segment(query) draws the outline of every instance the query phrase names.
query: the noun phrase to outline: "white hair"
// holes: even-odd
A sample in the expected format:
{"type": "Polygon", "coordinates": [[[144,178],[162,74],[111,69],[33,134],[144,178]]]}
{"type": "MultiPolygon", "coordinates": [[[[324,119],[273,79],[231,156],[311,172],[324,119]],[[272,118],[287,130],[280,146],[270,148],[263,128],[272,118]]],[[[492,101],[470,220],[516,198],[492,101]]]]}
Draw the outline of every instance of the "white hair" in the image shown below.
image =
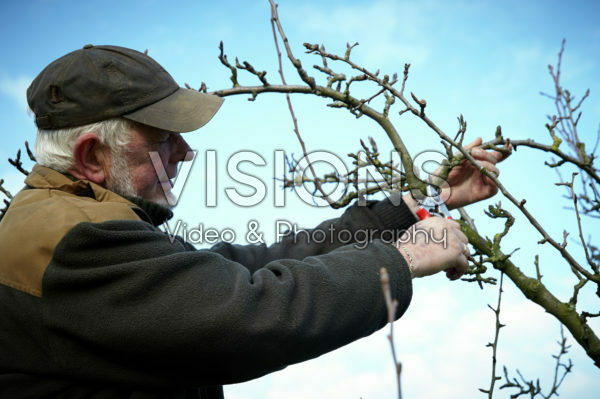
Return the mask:
{"type": "Polygon", "coordinates": [[[114,118],[94,123],[70,128],[47,130],[38,130],[34,148],[34,152],[39,165],[51,168],[63,173],[75,166],[74,155],[74,147],[75,143],[80,136],[86,133],[92,133],[96,134],[100,142],[110,148],[112,157],[118,159],[122,157],[124,151],[132,136],[131,129],[134,123],[124,118],[114,118]]]}

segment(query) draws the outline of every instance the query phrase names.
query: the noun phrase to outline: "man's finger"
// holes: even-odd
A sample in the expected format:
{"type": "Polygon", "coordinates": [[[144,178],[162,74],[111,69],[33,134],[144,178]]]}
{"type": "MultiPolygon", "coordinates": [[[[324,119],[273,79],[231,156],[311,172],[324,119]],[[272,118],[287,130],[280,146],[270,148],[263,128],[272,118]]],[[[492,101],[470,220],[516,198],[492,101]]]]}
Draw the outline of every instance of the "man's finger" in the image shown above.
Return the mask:
{"type": "MultiPolygon", "coordinates": [[[[496,160],[496,162],[500,162],[506,159],[510,154],[511,153],[506,154],[498,151],[489,151],[488,153],[492,155],[496,160]]],[[[511,152],[512,150],[512,145],[510,150],[511,152]]]]}
{"type": "Polygon", "coordinates": [[[463,250],[463,254],[467,260],[470,254],[470,251],[468,246],[469,245],[465,244],[463,250]]]}
{"type": "Polygon", "coordinates": [[[456,280],[460,278],[460,277],[464,275],[468,267],[468,259],[462,253],[457,259],[456,265],[453,267],[445,270],[446,276],[451,280],[456,280]]]}
{"type": "Polygon", "coordinates": [[[469,242],[467,236],[459,230],[455,230],[455,233],[458,239],[465,245],[469,242]]]}
{"type": "Polygon", "coordinates": [[[509,151],[506,153],[498,151],[488,151],[488,153],[492,155],[497,161],[495,162],[501,162],[507,158],[512,154],[512,151],[513,147],[510,143],[508,147],[504,147],[509,151]]]}
{"type": "Polygon", "coordinates": [[[486,151],[480,148],[474,148],[471,152],[471,154],[475,160],[484,160],[495,164],[496,163],[502,160],[503,155],[499,152],[495,151],[486,151]]]}
{"type": "Polygon", "coordinates": [[[468,266],[468,259],[465,255],[461,255],[458,262],[459,264],[457,268],[456,266],[457,274],[456,279],[460,278],[463,274],[464,275],[467,270],[468,266]]]}
{"type": "Polygon", "coordinates": [[[482,139],[483,138],[479,137],[475,139],[475,140],[468,144],[463,147],[468,150],[472,148],[476,147],[482,144],[482,139]]]}
{"type": "Polygon", "coordinates": [[[495,175],[495,177],[498,177],[500,173],[499,169],[493,163],[485,161],[479,161],[480,165],[484,167],[487,171],[495,175]]]}

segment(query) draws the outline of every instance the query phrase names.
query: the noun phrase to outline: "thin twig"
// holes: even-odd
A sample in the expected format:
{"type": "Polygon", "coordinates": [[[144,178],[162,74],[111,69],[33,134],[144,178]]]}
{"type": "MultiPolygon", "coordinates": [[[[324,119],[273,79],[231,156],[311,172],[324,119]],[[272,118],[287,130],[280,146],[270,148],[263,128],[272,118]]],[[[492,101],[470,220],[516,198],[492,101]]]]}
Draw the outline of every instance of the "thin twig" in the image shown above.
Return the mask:
{"type": "Polygon", "coordinates": [[[29,145],[28,141],[25,141],[25,145],[26,151],[30,160],[34,162],[37,162],[36,158],[30,148],[29,145]]]}
{"type": "Polygon", "coordinates": [[[387,337],[390,345],[396,376],[398,395],[398,399],[402,399],[401,380],[402,364],[397,359],[394,341],[393,328],[398,302],[396,299],[392,299],[392,297],[388,273],[386,268],[380,268],[380,276],[382,287],[382,289],[385,299],[388,316],[388,322],[390,326],[390,330],[387,337]]]}
{"type": "MultiPolygon", "coordinates": [[[[284,75],[283,70],[281,54],[279,48],[276,30],[276,24],[279,29],[279,32],[288,51],[288,55],[294,64],[295,65],[293,56],[289,48],[287,39],[285,36],[278,17],[276,4],[271,0],[269,0],[271,7],[271,22],[279,66],[279,73],[281,77],[283,86],[287,85],[284,75]]],[[[294,126],[294,130],[302,149],[303,154],[307,162],[309,168],[314,178],[314,182],[318,191],[322,194],[322,196],[331,206],[334,202],[325,192],[321,186],[313,166],[309,159],[305,144],[300,134],[297,122],[289,94],[286,92],[286,98],[293,122],[294,126]]],[[[314,86],[314,78],[312,81],[314,86]]]]}
{"type": "Polygon", "coordinates": [[[19,149],[17,153],[16,158],[14,159],[9,158],[8,160],[11,165],[15,167],[18,171],[27,176],[29,173],[29,171],[25,170],[22,163],[21,158],[21,150],[19,149]]]}
{"type": "Polygon", "coordinates": [[[13,196],[11,192],[6,189],[3,185],[5,181],[3,180],[5,179],[0,179],[0,192],[1,192],[10,200],[14,199],[13,198],[13,196]]]}
{"type": "Polygon", "coordinates": [[[459,207],[461,208],[458,208],[459,214],[461,215],[461,219],[465,221],[473,230],[477,231],[477,229],[473,217],[472,219],[468,213],[467,213],[463,207],[459,207]]]}
{"type": "Polygon", "coordinates": [[[586,259],[588,263],[593,270],[595,274],[599,273],[598,265],[596,265],[591,258],[589,253],[588,246],[584,238],[582,229],[581,218],[579,213],[578,204],[578,198],[574,191],[573,185],[575,177],[578,173],[573,173],[571,183],[567,184],[563,183],[562,185],[565,185],[569,187],[574,205],[574,209],[577,221],[580,240],[585,252],[586,259]]]}
{"type": "Polygon", "coordinates": [[[238,81],[237,78],[237,68],[230,64],[228,60],[227,59],[227,55],[224,54],[224,50],[223,43],[222,40],[219,45],[219,47],[220,53],[218,57],[222,64],[228,68],[229,68],[232,74],[230,77],[231,82],[232,80],[233,87],[237,87],[240,86],[238,81]]]}
{"type": "MultiPolygon", "coordinates": [[[[589,162],[585,162],[569,155],[559,150],[558,147],[551,145],[547,145],[536,142],[531,139],[527,139],[523,140],[509,140],[515,149],[521,146],[528,147],[551,153],[557,156],[565,162],[571,163],[584,171],[600,185],[600,176],[597,171],[589,162]]],[[[484,149],[491,149],[498,150],[497,145],[503,145],[507,143],[507,140],[503,139],[495,139],[485,143],[480,147],[484,149]]]]}
{"type": "Polygon", "coordinates": [[[499,389],[512,388],[519,390],[515,393],[510,395],[511,399],[515,399],[523,395],[527,395],[532,399],[536,398],[539,394],[544,399],[549,399],[554,396],[559,396],[558,391],[567,374],[571,372],[573,365],[570,358],[567,363],[562,363],[561,358],[570,350],[570,345],[567,345],[567,340],[564,334],[562,323],[560,327],[561,333],[561,340],[556,342],[560,345],[559,353],[551,356],[556,360],[554,370],[554,378],[549,392],[546,396],[542,391],[539,378],[535,381],[526,379],[518,369],[516,371],[520,379],[520,381],[515,378],[510,378],[506,367],[504,367],[504,376],[506,381],[499,389]]]}
{"type": "Polygon", "coordinates": [[[500,317],[501,303],[503,288],[503,278],[504,274],[502,271],[501,273],[498,291],[498,298],[497,305],[495,309],[489,305],[488,306],[495,314],[495,330],[494,339],[493,343],[489,343],[485,346],[492,347],[492,373],[490,382],[490,386],[487,390],[480,388],[480,391],[488,394],[488,399],[492,399],[493,397],[494,389],[496,381],[500,380],[502,378],[496,375],[497,354],[498,344],[500,331],[505,325],[500,322],[500,317]]]}

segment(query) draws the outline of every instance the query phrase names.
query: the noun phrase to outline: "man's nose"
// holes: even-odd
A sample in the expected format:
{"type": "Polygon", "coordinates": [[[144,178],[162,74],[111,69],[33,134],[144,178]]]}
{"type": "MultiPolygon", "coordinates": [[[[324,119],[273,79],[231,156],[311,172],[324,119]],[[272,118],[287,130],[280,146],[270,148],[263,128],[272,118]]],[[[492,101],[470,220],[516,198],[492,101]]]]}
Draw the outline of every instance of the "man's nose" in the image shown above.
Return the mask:
{"type": "Polygon", "coordinates": [[[175,137],[174,148],[172,152],[172,162],[191,161],[194,155],[190,147],[180,134],[176,134],[175,137]]]}

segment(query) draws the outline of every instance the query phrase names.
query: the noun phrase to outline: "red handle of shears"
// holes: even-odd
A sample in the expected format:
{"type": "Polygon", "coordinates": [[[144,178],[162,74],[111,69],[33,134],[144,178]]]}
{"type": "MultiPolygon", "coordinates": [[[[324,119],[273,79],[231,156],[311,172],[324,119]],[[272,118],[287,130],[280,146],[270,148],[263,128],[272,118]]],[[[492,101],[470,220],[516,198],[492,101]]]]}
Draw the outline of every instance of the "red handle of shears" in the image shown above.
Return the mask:
{"type": "Polygon", "coordinates": [[[431,217],[431,215],[425,208],[421,207],[416,212],[416,213],[420,220],[423,220],[431,217]]]}
{"type": "MultiPolygon", "coordinates": [[[[432,217],[432,216],[425,208],[421,207],[422,208],[417,209],[416,213],[420,220],[423,220],[432,217]]],[[[449,216],[446,218],[451,219],[453,218],[449,216]]]]}

